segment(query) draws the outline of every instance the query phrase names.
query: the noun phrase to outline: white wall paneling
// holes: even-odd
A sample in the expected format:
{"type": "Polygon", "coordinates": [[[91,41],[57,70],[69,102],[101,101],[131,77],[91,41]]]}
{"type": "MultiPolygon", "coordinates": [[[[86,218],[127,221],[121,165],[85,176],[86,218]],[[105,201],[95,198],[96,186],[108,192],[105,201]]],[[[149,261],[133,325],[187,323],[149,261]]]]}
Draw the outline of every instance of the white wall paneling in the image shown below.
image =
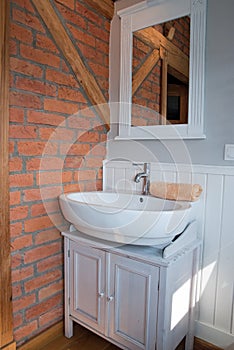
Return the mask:
{"type": "MultiPolygon", "coordinates": [[[[198,313],[196,324],[196,336],[224,348],[234,342],[234,306],[233,302],[234,286],[234,276],[233,272],[234,258],[234,167],[230,167],[198,165],[179,165],[164,163],[151,163],[151,181],[189,182],[202,184],[203,192],[199,204],[199,211],[198,220],[199,234],[203,241],[203,247],[198,298],[199,302],[198,313]]],[[[135,174],[143,169],[143,163],[135,164],[130,162],[118,161],[110,161],[106,160],[104,163],[104,190],[115,190],[132,191],[140,193],[142,188],[142,183],[138,184],[133,183],[135,174]]]]}

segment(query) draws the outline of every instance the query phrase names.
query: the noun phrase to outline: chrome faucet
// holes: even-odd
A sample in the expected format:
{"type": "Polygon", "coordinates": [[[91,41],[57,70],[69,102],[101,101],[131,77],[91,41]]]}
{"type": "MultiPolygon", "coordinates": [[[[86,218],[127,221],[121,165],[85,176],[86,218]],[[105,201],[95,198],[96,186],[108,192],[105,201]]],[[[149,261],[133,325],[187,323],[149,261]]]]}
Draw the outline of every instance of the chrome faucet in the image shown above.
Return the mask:
{"type": "Polygon", "coordinates": [[[142,177],[143,179],[144,177],[143,189],[142,193],[143,195],[147,195],[149,194],[150,180],[150,163],[144,163],[144,172],[138,173],[135,177],[134,181],[137,183],[139,183],[142,177]]]}

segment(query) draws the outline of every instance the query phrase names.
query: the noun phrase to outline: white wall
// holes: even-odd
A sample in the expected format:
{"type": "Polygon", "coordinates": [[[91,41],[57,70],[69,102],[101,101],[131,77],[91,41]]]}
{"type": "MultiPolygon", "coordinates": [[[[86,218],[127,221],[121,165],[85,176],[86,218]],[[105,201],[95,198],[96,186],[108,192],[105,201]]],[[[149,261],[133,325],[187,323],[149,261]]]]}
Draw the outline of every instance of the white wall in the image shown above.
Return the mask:
{"type": "MultiPolygon", "coordinates": [[[[183,164],[190,164],[189,168],[196,163],[193,170],[195,180],[203,185],[204,189],[202,210],[200,218],[200,229],[204,244],[200,297],[200,311],[196,327],[197,336],[217,345],[223,348],[234,341],[234,309],[233,302],[234,288],[233,284],[234,218],[234,191],[234,161],[224,161],[224,147],[226,143],[234,144],[234,0],[208,0],[207,19],[205,94],[205,129],[206,139],[202,140],[170,141],[113,141],[117,125],[114,125],[107,148],[107,159],[120,159],[143,162],[149,161],[159,164],[159,175],[165,172],[165,163],[183,164]]],[[[129,185],[131,171],[122,172],[118,169],[116,173],[113,169],[105,175],[115,184],[120,180],[127,180],[118,183],[129,185]]],[[[178,181],[178,169],[173,172],[169,166],[168,180],[173,181],[178,181]]],[[[182,175],[179,181],[188,179],[182,175]]],[[[117,75],[111,76],[118,80],[117,75]]]]}
{"type": "MultiPolygon", "coordinates": [[[[224,161],[224,147],[225,143],[234,143],[234,46],[233,42],[234,24],[233,16],[234,10],[234,0],[208,0],[207,17],[206,59],[205,92],[205,128],[206,140],[186,140],[184,144],[188,150],[192,163],[197,164],[226,165],[230,165],[234,166],[234,161],[224,161]]],[[[108,159],[125,158],[135,160],[152,160],[152,156],[162,162],[171,162],[170,150],[181,146],[181,141],[165,141],[163,144],[159,141],[109,141],[108,146],[108,159]]],[[[115,70],[113,69],[112,77],[117,81],[118,77],[114,75],[115,70]]],[[[180,161],[186,164],[186,160],[181,156],[180,161]]],[[[117,42],[117,38],[113,38],[113,43],[117,42]]]]}

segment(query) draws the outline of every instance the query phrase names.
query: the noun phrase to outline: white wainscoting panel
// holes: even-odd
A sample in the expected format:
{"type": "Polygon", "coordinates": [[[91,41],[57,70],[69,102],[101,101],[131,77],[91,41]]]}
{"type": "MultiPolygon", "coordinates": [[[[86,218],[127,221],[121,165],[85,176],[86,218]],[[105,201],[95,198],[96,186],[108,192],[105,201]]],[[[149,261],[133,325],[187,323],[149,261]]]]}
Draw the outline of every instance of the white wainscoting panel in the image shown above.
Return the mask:
{"type": "MultiPolygon", "coordinates": [[[[196,324],[196,336],[201,338],[218,346],[224,348],[234,343],[234,221],[234,167],[209,166],[201,165],[180,165],[161,163],[151,163],[151,181],[183,182],[184,183],[198,183],[203,187],[203,192],[199,202],[199,211],[198,220],[199,234],[203,242],[203,248],[199,281],[198,302],[198,312],[196,324]]],[[[133,179],[137,173],[143,171],[144,166],[143,163],[134,163],[122,161],[104,160],[104,179],[103,190],[129,191],[141,193],[142,187],[142,183],[136,184],[133,179]]]]}

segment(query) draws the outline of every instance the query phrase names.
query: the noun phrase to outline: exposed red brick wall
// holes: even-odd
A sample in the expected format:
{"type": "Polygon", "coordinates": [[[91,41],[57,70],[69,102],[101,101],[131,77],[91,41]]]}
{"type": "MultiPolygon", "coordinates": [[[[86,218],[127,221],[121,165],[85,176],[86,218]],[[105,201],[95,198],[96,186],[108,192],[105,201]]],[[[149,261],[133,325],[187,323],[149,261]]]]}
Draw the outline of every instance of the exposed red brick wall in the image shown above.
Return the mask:
{"type": "MultiPolygon", "coordinates": [[[[160,116],[157,120],[157,116],[156,112],[160,113],[161,109],[161,59],[158,62],[147,77],[140,86],[134,95],[132,100],[135,105],[133,112],[132,121],[133,125],[138,126],[155,125],[160,123],[160,116]],[[144,106],[145,108],[141,107],[139,106],[144,106]]],[[[187,16],[172,21],[168,21],[168,27],[173,26],[175,29],[175,34],[173,38],[172,43],[183,51],[187,55],[189,54],[190,22],[189,17],[187,16]]],[[[141,65],[150,54],[152,50],[149,46],[145,44],[140,40],[133,36],[133,72],[134,74],[141,65]]],[[[165,29],[163,23],[153,27],[165,36],[168,34],[167,29],[165,29]]]]}
{"type": "MultiPolygon", "coordinates": [[[[10,222],[12,241],[12,276],[13,290],[14,336],[18,344],[22,344],[30,338],[63,318],[63,269],[62,240],[59,230],[67,226],[60,213],[57,199],[60,192],[102,189],[102,161],[105,156],[106,129],[94,109],[87,109],[91,105],[85,93],[77,81],[70,68],[30,0],[11,0],[11,32],[10,50],[11,54],[10,117],[10,222]]],[[[109,53],[109,21],[96,13],[81,0],[52,0],[53,4],[89,70],[95,77],[106,98],[108,99],[109,53]]]]}

